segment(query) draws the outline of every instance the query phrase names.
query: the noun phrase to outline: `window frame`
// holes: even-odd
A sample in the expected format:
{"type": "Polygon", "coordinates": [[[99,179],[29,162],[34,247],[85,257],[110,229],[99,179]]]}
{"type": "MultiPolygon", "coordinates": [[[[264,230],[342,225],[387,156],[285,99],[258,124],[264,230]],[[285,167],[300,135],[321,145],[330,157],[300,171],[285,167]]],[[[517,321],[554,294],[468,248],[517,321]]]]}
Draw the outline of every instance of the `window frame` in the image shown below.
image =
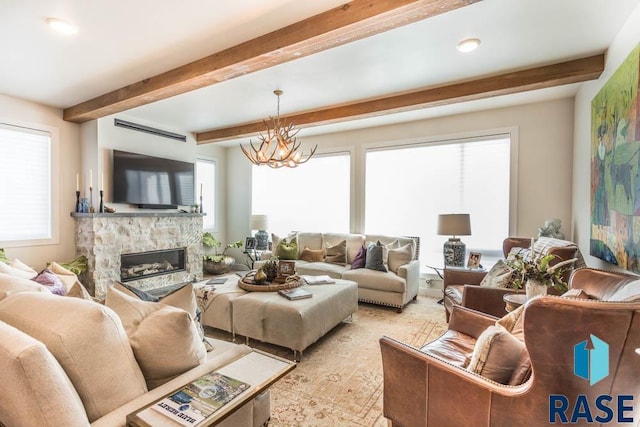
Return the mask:
{"type": "Polygon", "coordinates": [[[60,214],[62,210],[61,186],[62,178],[60,172],[60,154],[59,131],[57,127],[39,123],[27,122],[4,118],[0,117],[0,125],[12,128],[19,128],[37,132],[48,133],[50,138],[50,177],[49,181],[50,203],[49,207],[50,213],[50,237],[39,239],[28,239],[0,241],[0,246],[6,248],[33,246],[43,246],[56,245],[60,244],[60,214]]]}
{"type": "MultiPolygon", "coordinates": [[[[358,207],[358,203],[354,195],[356,192],[356,180],[359,179],[357,175],[356,168],[357,161],[356,156],[356,149],[352,146],[336,146],[324,150],[318,149],[313,157],[325,157],[345,155],[349,157],[349,177],[350,181],[349,192],[349,211],[348,226],[350,230],[353,230],[356,223],[356,215],[355,211],[358,207]]],[[[250,195],[251,214],[265,214],[265,212],[254,212],[253,199],[253,184],[250,195]]],[[[253,181],[253,171],[254,165],[251,165],[251,175],[253,181]]],[[[304,168],[304,164],[297,167],[304,168]]]]}
{"type": "Polygon", "coordinates": [[[220,226],[219,221],[220,217],[219,213],[220,205],[219,200],[220,188],[220,176],[219,159],[216,157],[199,154],[195,158],[196,180],[196,187],[195,192],[197,199],[197,203],[200,204],[200,189],[198,188],[200,181],[197,175],[197,163],[201,161],[202,162],[213,163],[214,167],[214,212],[203,212],[208,215],[212,215],[214,224],[213,228],[206,228],[204,224],[204,218],[203,221],[203,230],[215,233],[219,231],[220,226]]]}
{"type": "MultiPolygon", "coordinates": [[[[378,151],[417,147],[423,146],[462,143],[509,137],[510,141],[509,172],[510,181],[509,196],[509,217],[508,231],[509,235],[515,235],[517,228],[518,196],[518,163],[519,153],[518,126],[512,126],[451,134],[433,135],[429,136],[380,141],[362,144],[361,149],[359,176],[362,182],[360,187],[362,191],[358,204],[359,214],[357,232],[364,233],[366,217],[366,195],[367,191],[366,172],[366,165],[367,151],[378,151]]],[[[492,251],[484,250],[482,254],[485,267],[491,266],[495,260],[502,257],[502,251],[492,251]]],[[[423,270],[421,275],[426,275],[423,270]]]]}

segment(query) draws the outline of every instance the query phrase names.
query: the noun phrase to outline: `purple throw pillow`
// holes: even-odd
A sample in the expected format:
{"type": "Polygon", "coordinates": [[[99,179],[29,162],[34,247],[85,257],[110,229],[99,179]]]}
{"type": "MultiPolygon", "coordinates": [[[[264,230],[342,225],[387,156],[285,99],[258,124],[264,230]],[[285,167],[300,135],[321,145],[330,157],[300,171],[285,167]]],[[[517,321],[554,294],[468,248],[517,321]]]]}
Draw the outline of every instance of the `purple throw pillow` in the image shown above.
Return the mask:
{"type": "Polygon", "coordinates": [[[355,269],[364,268],[366,263],[366,249],[364,244],[355,256],[351,265],[351,269],[355,269]]]}
{"type": "Polygon", "coordinates": [[[67,292],[65,287],[61,280],[49,269],[45,269],[32,280],[40,284],[48,287],[51,293],[62,296],[65,296],[67,292]]]}

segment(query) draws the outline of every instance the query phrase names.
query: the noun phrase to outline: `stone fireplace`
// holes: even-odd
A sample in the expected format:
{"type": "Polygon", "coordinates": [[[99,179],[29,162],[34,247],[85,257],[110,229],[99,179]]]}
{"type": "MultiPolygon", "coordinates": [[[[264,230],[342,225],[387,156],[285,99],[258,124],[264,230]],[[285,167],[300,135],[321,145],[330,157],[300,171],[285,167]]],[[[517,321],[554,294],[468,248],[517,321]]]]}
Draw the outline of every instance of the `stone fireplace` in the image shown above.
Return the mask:
{"type": "Polygon", "coordinates": [[[117,282],[126,281],[128,285],[144,290],[155,289],[202,278],[202,214],[196,213],[136,212],[118,213],[72,213],[76,223],[75,232],[76,249],[79,255],[85,255],[88,260],[88,271],[83,283],[92,295],[101,299],[105,297],[107,288],[117,282]]]}

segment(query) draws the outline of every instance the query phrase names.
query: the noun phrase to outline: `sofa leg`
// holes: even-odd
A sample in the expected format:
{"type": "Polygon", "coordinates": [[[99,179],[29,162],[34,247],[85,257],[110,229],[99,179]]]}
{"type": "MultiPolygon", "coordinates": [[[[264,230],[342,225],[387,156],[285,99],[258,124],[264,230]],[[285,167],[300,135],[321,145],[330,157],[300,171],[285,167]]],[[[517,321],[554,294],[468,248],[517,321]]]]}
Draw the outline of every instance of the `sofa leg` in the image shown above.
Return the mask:
{"type": "Polygon", "coordinates": [[[397,309],[396,307],[396,312],[398,313],[402,313],[403,309],[402,307],[398,307],[397,309]]]}
{"type": "Polygon", "coordinates": [[[417,301],[417,295],[413,297],[413,301],[417,301]]]}

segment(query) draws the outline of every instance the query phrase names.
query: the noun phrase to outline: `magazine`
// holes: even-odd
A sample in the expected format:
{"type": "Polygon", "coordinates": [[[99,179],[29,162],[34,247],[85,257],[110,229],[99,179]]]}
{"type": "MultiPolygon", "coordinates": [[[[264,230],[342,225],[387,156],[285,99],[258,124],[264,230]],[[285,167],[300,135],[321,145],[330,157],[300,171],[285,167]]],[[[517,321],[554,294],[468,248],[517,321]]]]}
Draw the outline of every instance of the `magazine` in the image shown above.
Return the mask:
{"type": "Polygon", "coordinates": [[[290,300],[295,300],[307,298],[311,298],[313,294],[302,288],[295,288],[291,289],[278,290],[278,293],[282,296],[290,300]]]}
{"type": "Polygon", "coordinates": [[[334,279],[327,275],[312,276],[310,275],[303,275],[301,276],[305,283],[306,283],[310,285],[325,284],[331,284],[335,283],[335,279],[334,279]]]}
{"type": "Polygon", "coordinates": [[[152,408],[184,426],[196,426],[205,419],[241,393],[250,388],[249,384],[215,372],[211,372],[199,378],[165,398],[152,405],[152,408]]]}

